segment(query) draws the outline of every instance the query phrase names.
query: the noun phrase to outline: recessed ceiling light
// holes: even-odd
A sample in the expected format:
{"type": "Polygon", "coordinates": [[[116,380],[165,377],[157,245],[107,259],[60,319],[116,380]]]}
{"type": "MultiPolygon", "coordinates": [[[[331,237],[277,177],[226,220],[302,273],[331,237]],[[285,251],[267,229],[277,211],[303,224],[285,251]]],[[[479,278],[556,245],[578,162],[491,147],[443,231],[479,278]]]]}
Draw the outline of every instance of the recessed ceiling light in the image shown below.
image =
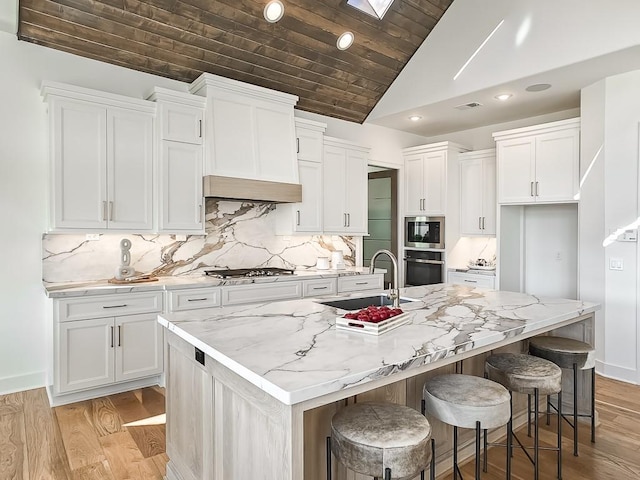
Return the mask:
{"type": "Polygon", "coordinates": [[[337,41],[337,48],[340,50],[345,50],[347,49],[353,44],[354,40],[354,34],[351,32],[347,31],[340,35],[337,41]]]}
{"type": "Polygon", "coordinates": [[[347,0],[346,4],[356,8],[380,20],[382,19],[390,7],[394,0],[347,0]]]}
{"type": "Polygon", "coordinates": [[[409,120],[416,122],[422,119],[423,117],[419,115],[413,115],[409,117],[409,120]]]}
{"type": "Polygon", "coordinates": [[[503,94],[496,95],[494,98],[501,101],[505,101],[512,97],[512,94],[507,93],[503,93],[503,94]]]}
{"type": "Polygon", "coordinates": [[[266,20],[270,23],[274,23],[278,21],[283,17],[284,13],[284,7],[283,3],[279,0],[272,0],[265,6],[263,14],[266,20]]]}
{"type": "Polygon", "coordinates": [[[538,84],[534,84],[529,86],[524,89],[529,92],[538,92],[543,91],[548,89],[552,86],[551,85],[546,83],[542,83],[538,84]]]}

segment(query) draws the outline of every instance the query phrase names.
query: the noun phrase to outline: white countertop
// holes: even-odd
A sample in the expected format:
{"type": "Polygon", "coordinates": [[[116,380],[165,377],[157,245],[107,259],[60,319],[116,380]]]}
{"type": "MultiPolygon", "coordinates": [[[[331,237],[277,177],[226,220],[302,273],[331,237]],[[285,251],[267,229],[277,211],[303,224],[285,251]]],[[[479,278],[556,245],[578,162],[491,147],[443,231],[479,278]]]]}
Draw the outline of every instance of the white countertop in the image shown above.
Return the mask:
{"type": "MultiPolygon", "coordinates": [[[[44,283],[45,292],[49,298],[75,297],[82,296],[152,291],[223,286],[294,281],[310,279],[331,278],[342,276],[365,274],[369,273],[368,267],[346,267],[345,269],[335,270],[331,269],[325,270],[310,269],[304,270],[295,270],[292,275],[220,279],[208,276],[201,272],[175,276],[158,277],[158,281],[126,284],[111,284],[106,280],[91,282],[59,283],[44,283]]],[[[376,268],[375,273],[384,273],[386,270],[376,268]]]]}
{"type": "MultiPolygon", "coordinates": [[[[282,402],[290,405],[431,363],[440,359],[494,344],[509,338],[548,330],[564,322],[595,311],[600,305],[581,301],[539,297],[519,293],[479,289],[458,285],[440,284],[402,289],[402,296],[420,300],[400,307],[412,313],[412,322],[378,337],[335,329],[335,318],[341,311],[309,299],[208,309],[188,312],[160,315],[158,322],[211,357],[282,402]]],[[[350,296],[367,296],[362,293],[350,296]]]]}

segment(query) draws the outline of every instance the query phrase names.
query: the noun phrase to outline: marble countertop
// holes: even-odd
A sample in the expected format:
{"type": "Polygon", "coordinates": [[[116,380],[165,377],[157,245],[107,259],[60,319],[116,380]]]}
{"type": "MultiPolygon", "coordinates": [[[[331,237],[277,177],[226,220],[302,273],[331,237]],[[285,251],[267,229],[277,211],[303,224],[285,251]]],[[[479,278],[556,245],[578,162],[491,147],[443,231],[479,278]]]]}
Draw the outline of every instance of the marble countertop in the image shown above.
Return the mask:
{"type": "MultiPolygon", "coordinates": [[[[520,293],[479,289],[460,285],[439,284],[401,289],[401,295],[419,301],[402,304],[403,311],[411,313],[411,322],[378,337],[335,329],[335,318],[344,312],[307,299],[211,309],[160,315],[159,322],[168,329],[285,404],[294,404],[411,369],[419,368],[443,358],[485,347],[510,338],[548,330],[561,323],[595,311],[600,305],[581,301],[538,297],[520,293]]],[[[367,296],[362,293],[350,296],[367,296]]]]}
{"type": "MultiPolygon", "coordinates": [[[[295,270],[293,275],[289,275],[243,278],[220,279],[207,276],[202,272],[197,272],[183,275],[158,277],[158,281],[124,284],[111,284],[106,280],[90,282],[44,283],[45,294],[50,298],[57,298],[109,294],[181,289],[253,284],[295,281],[310,279],[331,278],[342,276],[365,274],[369,273],[368,267],[346,267],[345,269],[337,270],[330,269],[326,270],[309,269],[305,270],[295,270]]],[[[386,270],[376,268],[375,273],[384,273],[386,270]]]]}

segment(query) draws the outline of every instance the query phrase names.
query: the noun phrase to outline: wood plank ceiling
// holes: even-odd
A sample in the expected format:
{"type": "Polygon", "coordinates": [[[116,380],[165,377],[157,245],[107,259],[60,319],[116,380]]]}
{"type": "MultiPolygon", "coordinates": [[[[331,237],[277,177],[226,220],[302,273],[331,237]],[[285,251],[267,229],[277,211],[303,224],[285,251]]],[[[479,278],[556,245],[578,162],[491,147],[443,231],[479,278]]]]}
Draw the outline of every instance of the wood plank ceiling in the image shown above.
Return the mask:
{"type": "Polygon", "coordinates": [[[286,15],[273,25],[264,20],[263,11],[267,0],[19,0],[19,39],[113,64],[191,83],[203,71],[299,96],[298,109],[362,123],[372,109],[444,13],[453,0],[395,0],[385,17],[380,21],[347,5],[345,0],[283,0],[286,15]],[[356,41],[346,52],[336,49],[336,38],[345,31],[353,31],[356,41]]]}

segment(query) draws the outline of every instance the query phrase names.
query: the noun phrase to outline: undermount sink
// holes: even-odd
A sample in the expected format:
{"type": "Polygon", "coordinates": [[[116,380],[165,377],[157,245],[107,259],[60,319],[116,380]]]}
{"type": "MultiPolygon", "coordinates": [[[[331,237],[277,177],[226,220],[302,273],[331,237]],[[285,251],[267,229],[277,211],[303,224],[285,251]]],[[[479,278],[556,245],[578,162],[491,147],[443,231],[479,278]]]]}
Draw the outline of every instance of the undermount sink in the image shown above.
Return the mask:
{"type": "MultiPolygon", "coordinates": [[[[382,306],[386,305],[391,306],[394,302],[385,294],[377,294],[379,295],[372,296],[334,300],[317,302],[325,305],[345,310],[358,310],[372,305],[377,306],[382,306]]],[[[417,301],[413,299],[401,297],[399,302],[402,304],[417,301]]]]}

